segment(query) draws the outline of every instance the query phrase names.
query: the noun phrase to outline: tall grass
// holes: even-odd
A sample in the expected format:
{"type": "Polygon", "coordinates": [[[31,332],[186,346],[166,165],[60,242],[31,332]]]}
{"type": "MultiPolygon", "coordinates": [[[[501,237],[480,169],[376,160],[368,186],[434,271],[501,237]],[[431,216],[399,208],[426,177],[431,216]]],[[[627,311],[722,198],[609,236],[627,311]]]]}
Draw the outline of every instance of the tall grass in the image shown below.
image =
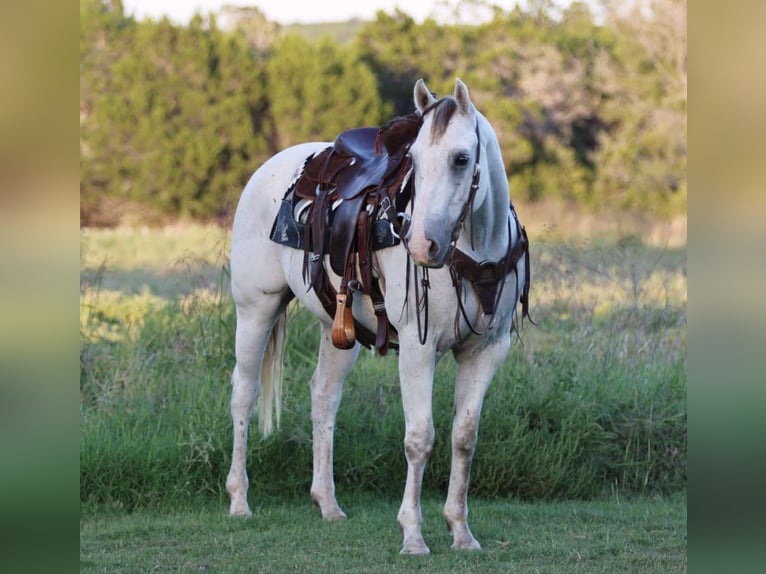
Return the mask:
{"type": "MultiPolygon", "coordinates": [[[[529,499],[587,498],[614,489],[629,493],[668,493],[686,487],[686,305],[685,250],[652,249],[631,238],[618,243],[533,243],[532,313],[539,326],[528,326],[490,387],[484,406],[471,486],[473,496],[512,496],[529,499]]],[[[221,496],[230,459],[229,376],[233,366],[234,310],[229,298],[225,258],[215,266],[180,263],[188,277],[187,289],[175,296],[159,288],[122,292],[97,258],[84,266],[81,296],[81,501],[125,508],[144,507],[221,496]]],[[[345,387],[336,430],[335,471],[339,491],[371,491],[397,495],[403,488],[406,466],[402,444],[404,427],[395,356],[382,358],[364,350],[345,387]]],[[[289,307],[285,386],[281,430],[262,440],[252,425],[249,460],[252,496],[308,492],[311,480],[311,432],[309,380],[315,364],[318,339],[317,320],[296,304],[289,307]]],[[[454,362],[448,355],[437,367],[434,388],[436,443],[425,476],[425,489],[445,492],[449,474],[454,362]]]]}

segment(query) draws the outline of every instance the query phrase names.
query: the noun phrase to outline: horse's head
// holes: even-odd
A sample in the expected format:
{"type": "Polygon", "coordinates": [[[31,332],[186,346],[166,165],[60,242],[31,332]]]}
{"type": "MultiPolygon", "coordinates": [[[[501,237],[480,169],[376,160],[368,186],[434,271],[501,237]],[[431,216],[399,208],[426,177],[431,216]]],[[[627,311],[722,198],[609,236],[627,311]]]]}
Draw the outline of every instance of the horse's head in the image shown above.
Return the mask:
{"type": "Polygon", "coordinates": [[[416,139],[410,148],[413,163],[415,197],[412,210],[410,226],[406,238],[409,252],[416,264],[431,267],[442,267],[449,253],[450,245],[459,232],[459,227],[471,206],[467,204],[473,200],[472,186],[479,153],[477,122],[477,113],[470,99],[468,89],[462,81],[457,79],[453,96],[443,98],[437,102],[422,80],[417,81],[414,90],[414,99],[417,109],[423,116],[423,123],[416,139]]]}

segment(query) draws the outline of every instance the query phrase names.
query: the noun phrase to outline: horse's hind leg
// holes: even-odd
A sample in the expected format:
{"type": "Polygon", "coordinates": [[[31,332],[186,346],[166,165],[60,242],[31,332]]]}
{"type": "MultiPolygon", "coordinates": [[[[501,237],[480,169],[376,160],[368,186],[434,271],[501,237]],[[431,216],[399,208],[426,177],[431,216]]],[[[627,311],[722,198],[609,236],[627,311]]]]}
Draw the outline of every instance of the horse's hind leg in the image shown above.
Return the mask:
{"type": "Polygon", "coordinates": [[[248,481],[246,462],[249,423],[260,392],[260,370],[265,350],[272,328],[283,309],[285,304],[285,295],[267,294],[261,293],[257,299],[257,304],[250,302],[246,305],[238,305],[235,349],[236,355],[236,363],[232,376],[232,393],[230,407],[233,425],[233,445],[231,466],[226,481],[226,488],[230,498],[230,516],[250,516],[251,512],[247,502],[248,481]]]}
{"type": "Polygon", "coordinates": [[[335,420],[341,397],[342,386],[356,359],[360,348],[358,342],[352,350],[339,350],[333,346],[331,338],[332,326],[322,323],[322,327],[318,363],[311,380],[312,419],[313,427],[313,475],[311,494],[314,503],[320,508],[323,519],[332,520],[347,518],[345,514],[338,505],[335,496],[335,488],[333,474],[333,447],[335,420]]]}

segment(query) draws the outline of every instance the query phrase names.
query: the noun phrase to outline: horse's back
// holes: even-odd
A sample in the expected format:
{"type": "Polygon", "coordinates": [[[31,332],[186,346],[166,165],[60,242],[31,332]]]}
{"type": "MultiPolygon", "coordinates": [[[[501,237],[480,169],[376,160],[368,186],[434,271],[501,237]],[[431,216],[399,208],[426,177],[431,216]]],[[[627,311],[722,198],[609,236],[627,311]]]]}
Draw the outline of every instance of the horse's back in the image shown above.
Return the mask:
{"type": "Polygon", "coordinates": [[[262,231],[267,236],[279,208],[279,201],[309,155],[331,145],[324,142],[312,142],[297,145],[286,149],[273,156],[256,170],[246,185],[240,198],[233,224],[233,242],[242,234],[247,234],[257,231],[262,231]],[[268,229],[264,232],[262,228],[264,221],[268,222],[268,229]]]}
{"type": "Polygon", "coordinates": [[[231,277],[234,300],[240,306],[253,298],[257,292],[279,292],[285,288],[285,277],[280,265],[281,253],[285,248],[271,241],[269,235],[282,198],[308,156],[331,144],[323,142],[311,142],[290,147],[274,155],[256,170],[244,188],[235,213],[232,230],[231,259],[231,277]]]}

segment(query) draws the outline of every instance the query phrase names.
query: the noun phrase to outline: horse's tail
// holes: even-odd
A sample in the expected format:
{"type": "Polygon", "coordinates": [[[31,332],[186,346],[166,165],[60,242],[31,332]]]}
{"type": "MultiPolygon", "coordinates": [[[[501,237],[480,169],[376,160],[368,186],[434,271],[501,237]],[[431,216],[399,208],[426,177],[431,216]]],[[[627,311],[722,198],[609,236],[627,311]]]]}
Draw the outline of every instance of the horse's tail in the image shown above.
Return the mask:
{"type": "Polygon", "coordinates": [[[268,436],[274,431],[274,418],[276,422],[276,428],[279,429],[281,412],[284,357],[286,334],[287,313],[285,309],[280,315],[272,329],[265,351],[260,371],[261,391],[259,402],[259,427],[263,438],[268,436]]]}

